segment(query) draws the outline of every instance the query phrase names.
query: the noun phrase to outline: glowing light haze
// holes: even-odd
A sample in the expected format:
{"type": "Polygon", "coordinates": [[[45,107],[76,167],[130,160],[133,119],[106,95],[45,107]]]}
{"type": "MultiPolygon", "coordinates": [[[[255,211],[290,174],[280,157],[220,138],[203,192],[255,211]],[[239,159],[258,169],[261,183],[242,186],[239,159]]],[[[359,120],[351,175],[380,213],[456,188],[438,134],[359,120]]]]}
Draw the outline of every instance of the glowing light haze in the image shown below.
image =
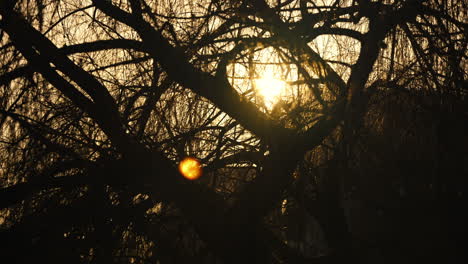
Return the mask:
{"type": "Polygon", "coordinates": [[[267,109],[271,109],[279,100],[281,96],[285,92],[286,84],[285,82],[275,77],[272,71],[267,70],[263,74],[262,78],[256,80],[256,88],[257,92],[262,98],[267,109]]]}
{"type": "Polygon", "coordinates": [[[191,157],[187,157],[180,162],[179,166],[179,170],[180,172],[186,179],[191,180],[195,180],[199,178],[202,174],[202,170],[200,162],[196,159],[191,157]]]}

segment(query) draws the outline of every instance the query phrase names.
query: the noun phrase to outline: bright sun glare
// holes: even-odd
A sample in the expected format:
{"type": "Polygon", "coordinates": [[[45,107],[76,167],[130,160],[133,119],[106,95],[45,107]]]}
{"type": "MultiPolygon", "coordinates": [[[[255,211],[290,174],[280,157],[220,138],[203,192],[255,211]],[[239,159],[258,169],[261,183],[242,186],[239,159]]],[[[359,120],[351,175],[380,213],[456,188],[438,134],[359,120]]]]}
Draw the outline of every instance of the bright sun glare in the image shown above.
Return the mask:
{"type": "Polygon", "coordinates": [[[202,168],[200,162],[196,159],[191,157],[187,157],[180,162],[179,166],[179,170],[182,175],[187,179],[192,180],[198,179],[202,174],[202,168]]]}
{"type": "Polygon", "coordinates": [[[256,89],[258,94],[262,96],[264,103],[267,108],[271,110],[273,106],[277,103],[284,91],[286,87],[286,83],[281,80],[276,78],[271,71],[266,71],[261,78],[256,80],[256,89]]]}

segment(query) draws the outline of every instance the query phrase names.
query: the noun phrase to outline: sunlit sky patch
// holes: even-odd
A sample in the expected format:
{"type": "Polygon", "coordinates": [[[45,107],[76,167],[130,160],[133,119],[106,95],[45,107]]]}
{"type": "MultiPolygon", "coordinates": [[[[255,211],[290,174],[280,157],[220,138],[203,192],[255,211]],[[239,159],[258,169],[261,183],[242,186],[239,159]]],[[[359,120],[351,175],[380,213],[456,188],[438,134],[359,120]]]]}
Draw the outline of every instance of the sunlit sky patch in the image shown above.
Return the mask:
{"type": "Polygon", "coordinates": [[[278,101],[283,93],[285,92],[286,84],[283,80],[275,77],[274,73],[270,70],[266,70],[266,71],[262,73],[262,77],[256,80],[256,88],[257,92],[262,98],[267,109],[271,109],[278,101]]]}

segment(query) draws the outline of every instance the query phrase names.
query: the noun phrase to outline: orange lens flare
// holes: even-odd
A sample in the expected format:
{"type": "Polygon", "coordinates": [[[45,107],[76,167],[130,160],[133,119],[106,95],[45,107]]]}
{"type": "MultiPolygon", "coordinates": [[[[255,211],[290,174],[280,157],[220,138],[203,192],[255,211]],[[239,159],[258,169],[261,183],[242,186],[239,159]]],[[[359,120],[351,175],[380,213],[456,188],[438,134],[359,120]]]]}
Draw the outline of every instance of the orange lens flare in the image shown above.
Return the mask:
{"type": "Polygon", "coordinates": [[[195,180],[199,178],[202,174],[202,170],[200,162],[196,159],[191,157],[187,157],[180,162],[179,166],[179,170],[180,172],[186,179],[191,180],[195,180]]]}

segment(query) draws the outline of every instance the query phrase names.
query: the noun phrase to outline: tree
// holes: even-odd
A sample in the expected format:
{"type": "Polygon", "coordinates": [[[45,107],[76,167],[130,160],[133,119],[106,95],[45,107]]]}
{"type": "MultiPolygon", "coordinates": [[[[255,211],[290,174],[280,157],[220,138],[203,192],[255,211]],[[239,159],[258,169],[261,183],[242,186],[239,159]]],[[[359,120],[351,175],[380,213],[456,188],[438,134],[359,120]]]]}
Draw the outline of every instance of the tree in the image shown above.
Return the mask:
{"type": "MultiPolygon", "coordinates": [[[[210,263],[313,263],[362,261],[371,247],[360,242],[350,222],[352,218],[342,206],[350,188],[362,180],[370,182],[373,190],[408,191],[430,184],[435,187],[426,193],[414,191],[416,198],[435,197],[444,206],[461,200],[442,194],[442,186],[463,186],[464,154],[455,156],[454,145],[466,146],[462,133],[450,141],[446,131],[454,126],[466,132],[466,125],[454,125],[466,118],[466,9],[464,1],[409,0],[367,1],[264,1],[169,0],[165,1],[37,1],[2,1],[0,9],[1,75],[2,177],[1,202],[2,248],[7,258],[19,262],[46,260],[51,262],[210,263]],[[399,180],[381,188],[371,178],[378,168],[392,168],[395,155],[416,151],[434,136],[439,140],[433,158],[438,164],[432,179],[399,180]],[[310,228],[310,221],[316,221],[315,229],[323,233],[326,242],[318,241],[320,250],[312,251],[303,245],[312,238],[292,235],[295,225],[302,223],[310,228]],[[204,174],[198,181],[187,181],[176,168],[185,156],[197,157],[203,165],[204,174]],[[269,87],[279,91],[265,95],[261,89],[262,75],[269,87]],[[404,114],[391,112],[398,106],[412,114],[406,124],[404,114]],[[421,142],[406,134],[420,131],[424,131],[421,142]],[[425,115],[434,115],[437,122],[424,120],[425,115]],[[440,156],[441,148],[451,155],[448,159],[440,156]],[[382,157],[374,153],[389,146],[382,157]],[[450,178],[443,174],[455,165],[450,178]],[[425,124],[433,124],[433,130],[423,130],[425,124]],[[404,125],[413,122],[414,128],[405,129],[404,125]],[[394,143],[381,142],[394,137],[394,143]]],[[[395,165],[399,170],[421,176],[420,167],[409,153],[405,163],[395,165]]],[[[353,195],[366,202],[374,197],[361,186],[353,195]]],[[[401,198],[382,198],[382,203],[391,204],[401,198]]],[[[397,247],[383,241],[379,246],[392,250],[397,247]]],[[[455,214],[459,207],[455,207],[445,215],[455,214]]],[[[411,255],[410,249],[395,255],[411,255]]],[[[455,224],[448,216],[445,224],[455,224]]]]}

